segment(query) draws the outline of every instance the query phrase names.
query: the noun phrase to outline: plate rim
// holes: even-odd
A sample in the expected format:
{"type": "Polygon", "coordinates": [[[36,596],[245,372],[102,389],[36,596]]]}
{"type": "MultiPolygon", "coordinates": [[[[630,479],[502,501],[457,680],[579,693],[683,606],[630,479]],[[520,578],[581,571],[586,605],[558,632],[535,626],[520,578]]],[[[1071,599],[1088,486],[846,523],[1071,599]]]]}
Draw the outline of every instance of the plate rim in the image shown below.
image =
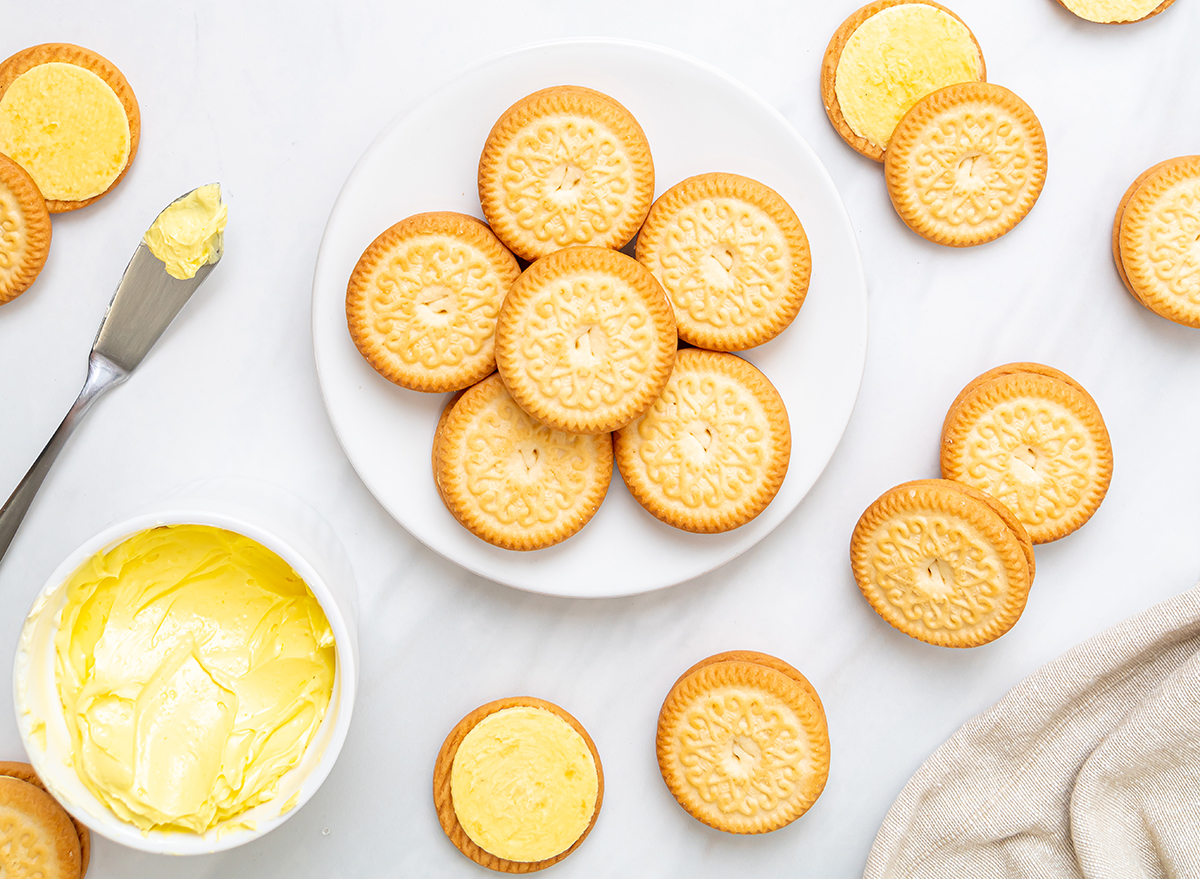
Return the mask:
{"type": "Polygon", "coordinates": [[[496,52],[460,69],[421,97],[402,105],[365,147],[345,177],[326,219],[314,264],[310,309],[312,346],[322,404],[339,445],[356,476],[386,514],[419,543],[464,570],[492,582],[527,593],[572,599],[622,598],[654,592],[694,580],[723,567],[763,541],[795,513],[824,474],[842,442],[857,405],[865,372],[869,330],[869,292],[859,243],[846,205],[826,166],[809,143],[779,109],[737,78],[704,60],[668,46],[624,38],[584,37],[541,40],[496,52]],[[857,374],[847,416],[825,461],[795,505],[754,540],[721,560],[681,578],[631,589],[590,593],[567,593],[504,580],[496,573],[451,556],[422,539],[397,518],[358,468],[332,412],[322,363],[325,358],[317,341],[318,311],[318,284],[325,262],[331,258],[326,249],[331,231],[340,213],[347,190],[378,147],[406,119],[478,71],[516,56],[547,50],[581,46],[629,49],[665,57],[714,76],[775,120],[795,144],[811,158],[813,166],[836,197],[834,218],[844,226],[850,248],[855,288],[861,292],[860,356],[856,358],[857,374]]]}

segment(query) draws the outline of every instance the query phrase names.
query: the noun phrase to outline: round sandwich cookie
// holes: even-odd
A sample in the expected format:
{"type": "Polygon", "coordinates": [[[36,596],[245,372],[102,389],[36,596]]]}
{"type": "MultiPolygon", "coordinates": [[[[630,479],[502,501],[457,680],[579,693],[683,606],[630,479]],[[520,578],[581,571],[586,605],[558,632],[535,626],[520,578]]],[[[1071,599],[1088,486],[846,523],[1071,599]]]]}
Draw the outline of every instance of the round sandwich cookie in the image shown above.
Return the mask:
{"type": "Polygon", "coordinates": [[[1114,223],[1114,258],[1123,282],[1138,301],[1162,317],[1186,326],[1200,327],[1200,213],[1196,207],[1200,194],[1200,156],[1185,156],[1159,163],[1138,177],[1122,199],[1114,223]]]}
{"type": "Polygon", "coordinates": [[[978,488],[1010,508],[1024,526],[1035,544],[1056,540],[1078,529],[1095,513],[1107,491],[1112,471],[1112,448],[1104,420],[1093,398],[1073,381],[1066,381],[1044,372],[1025,371],[1002,374],[975,384],[950,408],[943,425],[941,444],[941,476],[978,488]]]}
{"type": "Polygon", "coordinates": [[[795,212],[777,192],[753,179],[726,173],[709,173],[689,178],[668,190],[654,203],[637,239],[636,257],[663,286],[673,305],[679,336],[687,343],[710,350],[735,351],[760,345],[779,335],[795,318],[807,293],[811,271],[811,256],[807,236],[795,212]]]}
{"type": "Polygon", "coordinates": [[[413,215],[382,232],[363,252],[348,281],[346,301],[347,326],[354,343],[368,363],[382,376],[406,389],[425,392],[448,392],[471,386],[495,370],[495,325],[502,301],[520,272],[517,261],[481,221],[449,211],[413,215]]]}
{"type": "Polygon", "coordinates": [[[633,497],[649,512],[663,522],[686,531],[709,533],[728,531],[746,524],[762,512],[777,494],[787,472],[791,448],[790,424],[782,398],[766,377],[750,363],[732,354],[689,348],[678,352],[675,368],[662,393],[647,412],[614,435],[615,455],[620,472],[633,497]]]}
{"type": "Polygon", "coordinates": [[[913,231],[935,243],[956,247],[973,246],[991,241],[1007,233],[1028,214],[1043,189],[1047,166],[1046,144],[1041,124],[1029,106],[1007,88],[982,82],[951,85],[927,96],[914,105],[897,126],[885,156],[885,177],[889,195],[900,217],[913,231]]]}
{"type": "Polygon", "coordinates": [[[499,238],[518,256],[531,261],[568,246],[622,247],[636,235],[654,198],[654,167],[646,136],[632,114],[616,100],[600,92],[577,86],[556,86],[527,95],[504,112],[488,135],[479,163],[478,182],[482,211],[499,238]]]}
{"type": "Polygon", "coordinates": [[[948,410],[948,414],[954,411],[967,395],[986,382],[1001,376],[1032,373],[1064,382],[1091,399],[1090,394],[1075,380],[1064,372],[1044,364],[1033,362],[1013,362],[989,369],[973,379],[958,393],[948,410]]]}
{"type": "Polygon", "coordinates": [[[916,102],[942,87],[962,82],[985,81],[986,71],[982,51],[972,32],[956,14],[932,0],[874,0],[847,18],[834,34],[825,53],[821,74],[821,91],[826,112],[836,131],[853,149],[881,163],[897,124],[916,102]]]}
{"type": "Polygon", "coordinates": [[[991,642],[1011,629],[1025,607],[1033,573],[1032,550],[1028,535],[992,501],[947,480],[919,480],[891,488],[867,508],[854,529],[850,547],[851,564],[856,583],[874,610],[889,624],[910,637],[941,647],[968,648],[991,642]]]}
{"type": "Polygon", "coordinates": [[[49,253],[52,232],[50,217],[45,201],[33,180],[19,165],[4,155],[0,155],[0,305],[16,298],[30,286],[41,272],[49,253]]]}
{"type": "Polygon", "coordinates": [[[1056,0],[1064,7],[1079,17],[1092,22],[1110,24],[1124,24],[1142,21],[1157,15],[1173,4],[1175,0],[1056,0]]]}
{"type": "Polygon", "coordinates": [[[22,166],[35,182],[51,213],[70,211],[89,205],[111,190],[125,175],[137,151],[140,135],[140,111],[134,94],[122,73],[107,59],[87,49],[63,42],[35,46],[18,52],[0,64],[0,151],[22,166]]]}
{"type": "MultiPolygon", "coordinates": [[[[10,761],[0,761],[0,777],[8,777],[18,779],[34,786],[47,793],[45,786],[30,764],[10,761]]],[[[90,832],[87,827],[64,811],[73,826],[78,837],[80,852],[80,860],[79,879],[86,876],[90,862],[90,832]]],[[[16,877],[21,874],[8,874],[16,877]]]]}
{"type": "Polygon", "coordinates": [[[547,427],[529,416],[512,399],[498,375],[494,375],[466,391],[449,410],[436,430],[434,451],[435,483],[448,509],[461,524],[481,539],[504,549],[525,551],[539,549],[561,542],[582,529],[601,506],[611,479],[613,457],[611,436],[570,434],[547,427]]]}
{"type": "Polygon", "coordinates": [[[605,780],[596,746],[580,722],[557,705],[534,697],[511,697],[485,704],[462,719],[447,736],[437,756],[433,778],[433,799],[442,829],[459,850],[476,863],[501,873],[535,873],[564,859],[580,845],[594,825],[602,804],[605,780]]]}
{"type": "Polygon", "coordinates": [[[0,876],[13,879],[79,879],[82,875],[81,838],[66,811],[41,786],[13,776],[0,776],[0,876]]]}
{"type": "Polygon", "coordinates": [[[810,809],[824,789],[829,770],[830,746],[825,714],[817,692],[801,673],[777,657],[750,651],[731,651],[706,658],[683,674],[671,688],[660,711],[656,743],[659,766],[666,785],[683,808],[697,820],[720,831],[742,834],[768,833],[788,825],[810,809]]]}
{"type": "Polygon", "coordinates": [[[514,399],[527,412],[545,425],[570,433],[606,433],[622,427],[644,412],[661,392],[671,373],[677,345],[676,325],[671,304],[655,277],[634,259],[613,250],[580,247],[558,251],[533,263],[513,284],[500,310],[496,333],[497,368],[514,399]]]}

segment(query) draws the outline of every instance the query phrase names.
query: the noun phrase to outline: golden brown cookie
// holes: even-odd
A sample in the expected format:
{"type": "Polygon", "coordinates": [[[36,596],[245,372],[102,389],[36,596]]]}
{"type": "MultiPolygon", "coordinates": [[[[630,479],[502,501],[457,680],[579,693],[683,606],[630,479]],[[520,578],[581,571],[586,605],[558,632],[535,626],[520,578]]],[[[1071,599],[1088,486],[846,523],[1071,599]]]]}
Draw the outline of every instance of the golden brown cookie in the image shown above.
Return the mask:
{"type": "Polygon", "coordinates": [[[899,122],[885,156],[885,179],[896,212],[912,230],[935,243],[956,247],[980,245],[1008,232],[1027,215],[1041,193],[1047,169],[1046,141],[1039,121],[1027,104],[1007,89],[990,83],[964,83],[943,88],[918,102],[899,122]]]}
{"type": "Polygon", "coordinates": [[[743,350],[765,343],[783,331],[795,319],[807,293],[811,270],[811,255],[806,234],[795,212],[777,192],[753,179],[726,173],[710,173],[688,178],[663,194],[653,205],[636,241],[637,259],[657,278],[672,302],[680,339],[699,347],[722,351],[743,350]]]}
{"type": "Polygon", "coordinates": [[[806,812],[821,794],[828,776],[830,753],[828,730],[822,704],[814,688],[800,672],[778,658],[750,651],[733,651],[712,656],[691,667],[671,688],[660,711],[656,743],[658,760],[665,783],[681,806],[699,821],[718,830],[743,834],[766,833],[786,826],[806,812]]]}
{"type": "Polygon", "coordinates": [[[0,305],[14,299],[30,286],[42,270],[49,253],[51,237],[51,223],[46,204],[32,178],[17,164],[5,156],[0,154],[0,305]]]}
{"type": "Polygon", "coordinates": [[[623,427],[647,409],[660,393],[671,373],[677,344],[676,326],[670,301],[655,278],[635,260],[612,250],[588,247],[558,251],[533,263],[514,283],[501,308],[496,331],[496,367],[514,399],[527,412],[545,425],[570,433],[605,433],[623,427]]]}
{"type": "Polygon", "coordinates": [[[750,521],[765,509],[777,493],[786,474],[791,452],[791,430],[783,400],[768,379],[750,363],[732,354],[689,348],[678,352],[673,373],[661,395],[646,413],[613,435],[618,468],[630,492],[646,510],[665,523],[687,531],[710,533],[732,530],[750,521]]]}
{"type": "Polygon", "coordinates": [[[891,488],[866,509],[855,528],[849,550],[855,579],[865,598],[882,618],[906,635],[937,646],[960,648],[979,646],[1003,635],[1016,623],[1026,604],[1032,572],[1032,551],[1028,556],[1017,533],[991,503],[942,481],[920,480],[891,488]]]}
{"type": "Polygon", "coordinates": [[[39,786],[15,777],[0,777],[0,876],[24,879],[81,879],[80,837],[65,810],[39,786]]]}
{"type": "Polygon", "coordinates": [[[943,426],[941,445],[942,476],[971,485],[991,495],[1014,512],[1036,545],[1058,539],[1082,526],[1095,513],[1108,488],[1112,470],[1111,443],[1099,409],[1090,396],[1075,385],[1042,373],[1018,372],[998,376],[978,384],[950,409],[943,426]]]}
{"type": "Polygon", "coordinates": [[[1185,156],[1159,163],[1141,175],[1127,191],[1119,206],[1114,228],[1114,258],[1127,289],[1145,306],[1161,316],[1186,326],[1200,327],[1200,261],[1196,257],[1196,243],[1200,236],[1200,209],[1196,206],[1200,193],[1200,156],[1185,156]]]}
{"type": "Polygon", "coordinates": [[[896,124],[917,101],[938,89],[962,81],[986,81],[986,69],[981,48],[966,24],[952,11],[931,0],[873,0],[846,19],[831,38],[822,63],[821,88],[824,107],[836,131],[854,150],[881,163],[896,124]]]}
{"type": "Polygon", "coordinates": [[[587,435],[569,434],[549,428],[528,416],[511,398],[497,374],[467,390],[449,410],[436,432],[433,460],[437,469],[435,482],[449,511],[477,537],[507,550],[535,550],[559,543],[579,531],[596,513],[607,491],[612,471],[612,442],[609,434],[587,435]]]}
{"type": "Polygon", "coordinates": [[[136,154],[140,138],[140,111],[134,94],[122,73],[109,60],[90,50],[67,43],[49,43],[26,48],[0,63],[0,150],[27,170],[43,195],[50,213],[66,212],[89,205],[110,191],[123,179],[136,154]],[[87,74],[96,76],[111,92],[111,96],[87,74]],[[69,65],[74,68],[52,67],[34,71],[47,65],[69,65]],[[36,79],[24,78],[33,71],[36,79]]]}
{"type": "MultiPolygon", "coordinates": [[[[1091,400],[1090,394],[1075,380],[1064,372],[1044,364],[1033,362],[1015,362],[995,367],[986,371],[973,379],[958,393],[949,408],[948,413],[953,412],[967,395],[973,391],[980,385],[997,377],[1007,375],[1031,373],[1044,376],[1062,381],[1070,385],[1091,400]]],[[[945,420],[942,428],[945,430],[945,420]]]]}
{"type": "Polygon", "coordinates": [[[645,218],[654,194],[654,168],[647,139],[633,115],[614,98],[580,86],[556,86],[530,94],[506,110],[492,128],[480,158],[478,181],[482,211],[498,237],[518,256],[531,261],[568,246],[621,247],[631,240],[645,218]]]}
{"type": "Polygon", "coordinates": [[[1120,0],[1057,0],[1061,5],[1079,17],[1089,21],[1108,24],[1127,24],[1145,20],[1159,14],[1174,3],[1175,0],[1120,0]]]}
{"type": "Polygon", "coordinates": [[[547,868],[571,854],[591,832],[602,804],[604,788],[603,770],[596,746],[579,721],[555,704],[532,697],[511,697],[490,702],[465,716],[447,736],[437,756],[433,778],[434,803],[442,829],[460,851],[475,862],[498,872],[527,873],[547,868]],[[504,858],[482,847],[475,838],[499,848],[510,848],[527,853],[543,848],[567,847],[535,860],[504,858]],[[509,822],[488,820],[488,799],[492,795],[510,809],[509,822]],[[464,789],[464,782],[475,782],[472,799],[483,803],[455,804],[454,791],[464,789]],[[489,718],[493,718],[492,727],[469,740],[470,733],[489,718]],[[465,742],[476,759],[467,764],[459,756],[465,742]],[[559,766],[563,749],[576,759],[565,767],[559,766]],[[543,739],[559,754],[552,758],[541,748],[543,739]],[[547,778],[547,769],[559,769],[556,779],[547,778]],[[459,815],[464,805],[475,814],[459,815]],[[486,746],[479,739],[485,735],[492,740],[486,746]],[[561,750],[552,746],[554,740],[566,746],[561,750]],[[591,755],[591,772],[584,755],[591,755]],[[559,780],[564,786],[549,790],[559,780]]]}
{"type": "Polygon", "coordinates": [[[517,261],[482,222],[450,211],[414,215],[397,223],[378,236],[363,253],[349,279],[346,300],[347,327],[357,347],[371,366],[389,381],[411,390],[427,392],[449,392],[473,385],[495,370],[495,325],[502,301],[520,272],[517,261]]]}
{"type": "Polygon", "coordinates": [[[432,473],[436,489],[445,504],[445,497],[441,488],[439,476],[439,462],[438,455],[441,433],[452,409],[466,391],[465,389],[453,393],[444,406],[435,427],[434,436],[431,451],[431,457],[432,473]]]}
{"type": "MultiPolygon", "coordinates": [[[[10,761],[0,761],[0,777],[8,777],[15,778],[30,784],[48,793],[45,786],[30,764],[10,761]]],[[[68,817],[76,831],[78,837],[80,849],[80,862],[79,879],[86,876],[90,862],[90,832],[86,826],[67,813],[68,817]]]]}

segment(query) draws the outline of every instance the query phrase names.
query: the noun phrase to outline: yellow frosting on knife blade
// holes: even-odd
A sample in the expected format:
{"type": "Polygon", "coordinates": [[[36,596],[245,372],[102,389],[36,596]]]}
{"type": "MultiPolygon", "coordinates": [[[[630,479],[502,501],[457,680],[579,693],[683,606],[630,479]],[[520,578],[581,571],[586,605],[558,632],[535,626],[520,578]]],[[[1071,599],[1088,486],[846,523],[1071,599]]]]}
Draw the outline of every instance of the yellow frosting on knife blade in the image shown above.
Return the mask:
{"type": "Polygon", "coordinates": [[[168,274],[179,279],[193,278],[201,266],[219,260],[223,247],[223,234],[227,221],[227,205],[222,201],[219,184],[214,183],[199,188],[174,202],[163,211],[144,235],[144,240],[152,253],[164,263],[168,274]]]}

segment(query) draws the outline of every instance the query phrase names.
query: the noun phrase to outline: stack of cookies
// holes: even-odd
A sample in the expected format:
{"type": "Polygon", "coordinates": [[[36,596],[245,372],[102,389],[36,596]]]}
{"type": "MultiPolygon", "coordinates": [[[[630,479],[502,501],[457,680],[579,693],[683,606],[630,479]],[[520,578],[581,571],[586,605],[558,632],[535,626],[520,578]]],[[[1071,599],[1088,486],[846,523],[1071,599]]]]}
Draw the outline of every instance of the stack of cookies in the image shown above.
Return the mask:
{"type": "Polygon", "coordinates": [[[136,154],[140,132],[140,115],[135,96],[121,72],[106,59],[89,50],[69,44],[45,44],[25,49],[0,63],[0,227],[0,305],[17,297],[33,283],[45,264],[51,240],[50,214],[75,210],[91,204],[111,190],[123,178],[136,154]]]}
{"type": "Polygon", "coordinates": [[[1059,539],[1081,527],[1097,510],[1106,493],[1112,473],[1112,450],[1106,427],[1095,401],[1074,379],[1056,369],[1036,363],[1013,363],[992,369],[968,383],[953,402],[943,423],[941,443],[941,479],[911,481],[884,492],[862,515],[852,535],[850,554],[854,577],[871,606],[894,627],[919,640],[945,647],[972,647],[993,641],[1012,628],[1022,613],[1035,570],[1033,545],[1059,539]]]}
{"type": "Polygon", "coordinates": [[[787,202],[763,183],[733,174],[709,173],[683,180],[654,201],[654,164],[645,134],[629,110],[609,96],[579,86],[559,86],[525,96],[502,114],[486,139],[478,168],[479,199],[485,222],[446,212],[411,216],[381,233],[363,254],[350,277],[346,302],[348,330],[361,354],[383,377],[409,390],[454,393],[436,427],[431,460],[438,494],[458,521],[483,540],[506,549],[531,550],[554,545],[580,530],[595,514],[608,489],[614,459],[633,495],[652,515],[677,528],[697,532],[729,531],[755,518],[779,492],[790,456],[790,428],[781,396],[760,371],[734,353],[772,340],[794,320],[807,294],[812,261],[804,228],[787,202]],[[618,251],[637,236],[636,259],[618,251]]]}
{"type": "Polygon", "coordinates": [[[934,243],[958,247],[983,244],[1008,232],[1027,215],[1043,189],[1047,165],[1045,137],[1036,115],[1015,93],[988,82],[981,47],[965,23],[954,13],[932,0],[874,0],[849,17],[833,35],[824,58],[821,77],[822,100],[834,128],[853,149],[885,166],[886,185],[896,211],[911,229],[934,243]]]}

